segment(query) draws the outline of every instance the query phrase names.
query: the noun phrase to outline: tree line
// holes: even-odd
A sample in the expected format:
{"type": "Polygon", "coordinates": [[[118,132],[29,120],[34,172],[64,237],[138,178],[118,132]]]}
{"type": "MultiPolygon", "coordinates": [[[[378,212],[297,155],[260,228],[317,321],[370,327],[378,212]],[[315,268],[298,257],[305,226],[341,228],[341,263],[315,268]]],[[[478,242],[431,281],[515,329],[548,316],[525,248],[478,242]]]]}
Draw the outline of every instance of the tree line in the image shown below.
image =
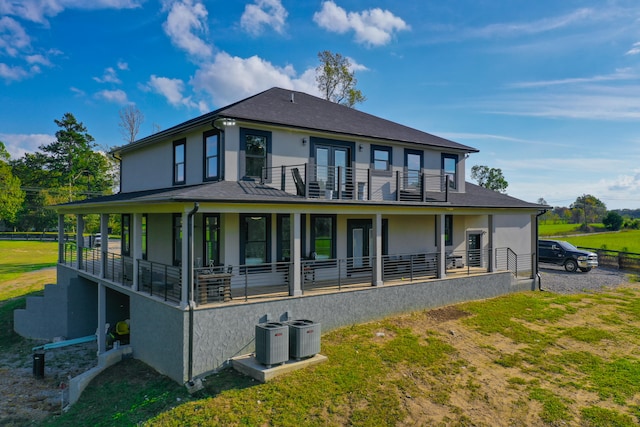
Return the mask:
{"type": "MultiPolygon", "coordinates": [[[[616,231],[624,228],[631,229],[640,229],[640,219],[636,216],[628,213],[635,211],[623,210],[607,210],[605,203],[594,196],[589,194],[580,195],[569,207],[554,207],[546,212],[540,219],[542,223],[564,223],[579,224],[584,231],[590,231],[590,224],[599,223],[603,223],[608,230],[616,231]]],[[[543,205],[548,205],[544,198],[540,198],[537,203],[543,205]]]]}
{"type": "Polygon", "coordinates": [[[0,143],[0,226],[6,230],[33,231],[43,231],[56,230],[58,226],[57,214],[49,207],[60,204],[74,202],[89,198],[113,193],[117,175],[117,165],[114,159],[98,147],[94,139],[88,132],[85,126],[70,113],[65,113],[61,119],[54,120],[59,129],[55,134],[55,140],[50,143],[41,145],[35,153],[27,153],[19,159],[11,159],[4,144],[0,143]]]}

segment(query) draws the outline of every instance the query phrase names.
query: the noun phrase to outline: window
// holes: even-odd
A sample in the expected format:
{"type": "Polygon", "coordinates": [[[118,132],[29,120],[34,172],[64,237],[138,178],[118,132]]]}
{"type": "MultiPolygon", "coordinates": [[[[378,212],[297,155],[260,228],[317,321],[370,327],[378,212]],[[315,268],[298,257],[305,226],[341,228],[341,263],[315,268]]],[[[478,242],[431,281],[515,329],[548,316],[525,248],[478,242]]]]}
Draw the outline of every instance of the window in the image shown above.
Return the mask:
{"type": "Polygon", "coordinates": [[[214,130],[203,133],[204,157],[204,180],[218,180],[222,179],[221,166],[221,152],[220,135],[217,130],[214,130]]]}
{"type": "Polygon", "coordinates": [[[373,171],[380,172],[387,172],[391,173],[392,161],[392,148],[382,146],[372,145],[371,158],[371,163],[373,171]]]}
{"type": "Polygon", "coordinates": [[[241,263],[247,265],[256,265],[270,262],[270,241],[271,219],[270,215],[264,214],[247,214],[240,216],[241,239],[240,256],[241,263]]]}
{"type": "Polygon", "coordinates": [[[181,139],[183,140],[174,141],[173,146],[173,160],[174,164],[173,181],[173,185],[184,184],[186,180],[185,176],[186,156],[186,139],[181,139]]]}
{"type": "Polygon", "coordinates": [[[123,256],[131,256],[131,214],[123,214],[121,217],[121,251],[123,256]]]}
{"type": "Polygon", "coordinates": [[[220,258],[220,249],[219,245],[220,235],[220,216],[217,214],[206,214],[203,216],[204,226],[203,225],[204,232],[204,236],[203,240],[204,244],[204,261],[205,265],[209,265],[212,263],[215,265],[221,265],[222,261],[220,258]]]}
{"type": "Polygon", "coordinates": [[[449,175],[449,188],[453,189],[457,189],[457,168],[458,156],[450,154],[442,154],[442,168],[444,175],[449,175]]]}
{"type": "MultiPolygon", "coordinates": [[[[453,215],[444,215],[444,234],[445,246],[453,246],[453,215]]],[[[436,221],[435,232],[435,245],[438,246],[440,229],[439,231],[436,221]]]]}
{"type": "Polygon", "coordinates": [[[290,215],[286,214],[278,214],[277,219],[277,231],[278,235],[277,246],[277,262],[290,261],[291,259],[291,226],[290,215]]]}
{"type": "Polygon", "coordinates": [[[174,225],[172,226],[173,232],[173,266],[182,266],[182,214],[173,214],[172,220],[174,225]]]}
{"type": "Polygon", "coordinates": [[[242,176],[249,178],[259,178],[263,176],[263,169],[269,167],[270,154],[271,150],[271,132],[240,128],[241,150],[244,154],[244,159],[243,170],[241,170],[242,176]]]}
{"type": "Polygon", "coordinates": [[[336,215],[311,215],[311,249],[316,255],[316,259],[332,259],[336,258],[336,215]]]}
{"type": "Polygon", "coordinates": [[[423,166],[423,151],[405,149],[405,175],[404,184],[406,189],[418,188],[421,184],[420,180],[423,166]]]}

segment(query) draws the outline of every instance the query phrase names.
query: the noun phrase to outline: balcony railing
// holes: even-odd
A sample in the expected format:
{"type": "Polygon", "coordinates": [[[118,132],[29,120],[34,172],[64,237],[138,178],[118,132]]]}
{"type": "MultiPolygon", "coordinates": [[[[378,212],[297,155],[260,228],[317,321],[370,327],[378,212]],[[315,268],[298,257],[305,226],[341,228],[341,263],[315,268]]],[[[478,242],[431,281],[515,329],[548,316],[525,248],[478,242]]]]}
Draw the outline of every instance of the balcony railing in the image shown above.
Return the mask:
{"type": "Polygon", "coordinates": [[[402,201],[424,202],[431,201],[447,201],[450,185],[446,185],[450,178],[443,173],[437,174],[427,174],[416,171],[398,170],[394,172],[377,171],[366,168],[357,168],[337,166],[324,166],[308,163],[295,165],[284,165],[279,167],[263,168],[261,180],[264,184],[291,194],[313,199],[343,200],[402,201]]]}
{"type": "MultiPolygon", "coordinates": [[[[197,305],[243,301],[258,298],[284,298],[289,296],[292,289],[293,262],[278,262],[261,264],[214,266],[194,269],[193,297],[197,305]]],[[[301,260],[300,289],[303,294],[341,291],[347,289],[370,287],[373,281],[375,262],[375,257],[355,257],[351,258],[301,260]]],[[[509,248],[501,248],[494,251],[489,249],[450,252],[446,254],[445,265],[447,277],[477,274],[489,272],[492,258],[495,271],[510,270],[517,278],[531,274],[530,256],[518,255],[509,248]]],[[[418,252],[382,256],[382,282],[388,285],[426,281],[438,278],[439,252],[418,252]]],[[[182,300],[182,268],[145,260],[138,260],[137,278],[138,292],[145,293],[177,305],[182,300]]],[[[131,287],[134,281],[133,258],[107,252],[104,261],[104,278],[122,286],[131,287]]],[[[63,263],[100,278],[100,250],[82,248],[82,262],[78,263],[76,246],[72,244],[65,246],[63,263]]]]}

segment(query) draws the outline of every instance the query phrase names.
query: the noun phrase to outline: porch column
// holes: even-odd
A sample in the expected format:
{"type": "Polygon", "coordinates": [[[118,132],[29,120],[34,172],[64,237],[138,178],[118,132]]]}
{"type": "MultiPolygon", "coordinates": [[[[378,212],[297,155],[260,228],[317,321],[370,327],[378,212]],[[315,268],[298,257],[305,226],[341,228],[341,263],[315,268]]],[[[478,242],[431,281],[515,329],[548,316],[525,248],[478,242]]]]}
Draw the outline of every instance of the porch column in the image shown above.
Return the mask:
{"type": "Polygon", "coordinates": [[[301,282],[301,260],[302,256],[301,239],[301,217],[300,213],[290,214],[290,254],[292,263],[291,270],[289,287],[291,296],[297,296],[302,295],[301,282]]]}
{"type": "MultiPolygon", "coordinates": [[[[188,265],[189,243],[188,216],[188,212],[186,211],[182,212],[181,224],[182,235],[181,260],[181,284],[182,282],[181,308],[186,308],[189,304],[189,289],[191,281],[189,276],[190,272],[190,269],[188,265]]],[[[191,299],[193,300],[193,295],[191,295],[191,299]]]]}
{"type": "Polygon", "coordinates": [[[437,239],[437,246],[439,255],[438,259],[437,272],[437,278],[446,278],[446,262],[445,239],[445,214],[440,214],[436,216],[436,229],[438,234],[437,239]]]}
{"type": "Polygon", "coordinates": [[[374,259],[372,277],[372,286],[383,286],[382,263],[382,254],[383,250],[382,237],[382,215],[378,212],[374,217],[372,222],[374,241],[374,259]]]}
{"type": "Polygon", "coordinates": [[[494,217],[491,213],[488,216],[488,250],[489,248],[488,255],[488,272],[494,272],[495,268],[494,264],[494,217]]]}
{"type": "Polygon", "coordinates": [[[109,241],[108,229],[109,215],[107,214],[100,214],[100,222],[101,244],[100,250],[101,256],[101,266],[100,277],[105,278],[107,277],[108,265],[109,241]]]}
{"type": "Polygon", "coordinates": [[[132,232],[131,253],[133,260],[133,277],[132,290],[137,291],[139,286],[138,281],[139,277],[138,273],[139,269],[138,266],[138,262],[142,257],[142,213],[134,213],[133,216],[132,232]]]}
{"type": "Polygon", "coordinates": [[[58,263],[65,263],[65,250],[64,252],[65,244],[64,218],[64,214],[59,214],[58,217],[58,263]]]}
{"type": "Polygon", "coordinates": [[[82,214],[78,214],[76,220],[76,226],[77,232],[76,236],[77,256],[77,268],[82,270],[83,266],[83,257],[84,239],[83,235],[84,231],[84,219],[82,214]]]}
{"type": "Polygon", "coordinates": [[[106,288],[103,284],[99,282],[98,285],[98,302],[97,300],[98,308],[98,319],[97,336],[98,354],[103,354],[106,350],[106,293],[106,288]]]}

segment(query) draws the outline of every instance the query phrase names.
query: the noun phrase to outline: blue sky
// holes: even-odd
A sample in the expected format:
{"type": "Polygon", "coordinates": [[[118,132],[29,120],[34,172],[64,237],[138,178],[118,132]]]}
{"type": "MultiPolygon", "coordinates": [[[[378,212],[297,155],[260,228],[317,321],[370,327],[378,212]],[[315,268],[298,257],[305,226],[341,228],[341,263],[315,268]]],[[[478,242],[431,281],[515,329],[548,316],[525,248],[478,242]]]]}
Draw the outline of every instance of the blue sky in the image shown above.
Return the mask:
{"type": "Polygon", "coordinates": [[[541,197],[553,206],[568,206],[581,194],[594,194],[610,208],[640,208],[640,3],[635,0],[514,0],[328,1],[262,0],[238,1],[165,0],[0,0],[0,137],[14,159],[54,140],[55,120],[71,111],[103,148],[124,144],[118,125],[120,109],[132,103],[145,115],[139,138],[277,85],[316,94],[315,70],[319,50],[339,52],[351,60],[366,101],[358,109],[480,149],[467,160],[467,169],[476,164],[502,168],[511,195],[534,203],[541,197]]]}

